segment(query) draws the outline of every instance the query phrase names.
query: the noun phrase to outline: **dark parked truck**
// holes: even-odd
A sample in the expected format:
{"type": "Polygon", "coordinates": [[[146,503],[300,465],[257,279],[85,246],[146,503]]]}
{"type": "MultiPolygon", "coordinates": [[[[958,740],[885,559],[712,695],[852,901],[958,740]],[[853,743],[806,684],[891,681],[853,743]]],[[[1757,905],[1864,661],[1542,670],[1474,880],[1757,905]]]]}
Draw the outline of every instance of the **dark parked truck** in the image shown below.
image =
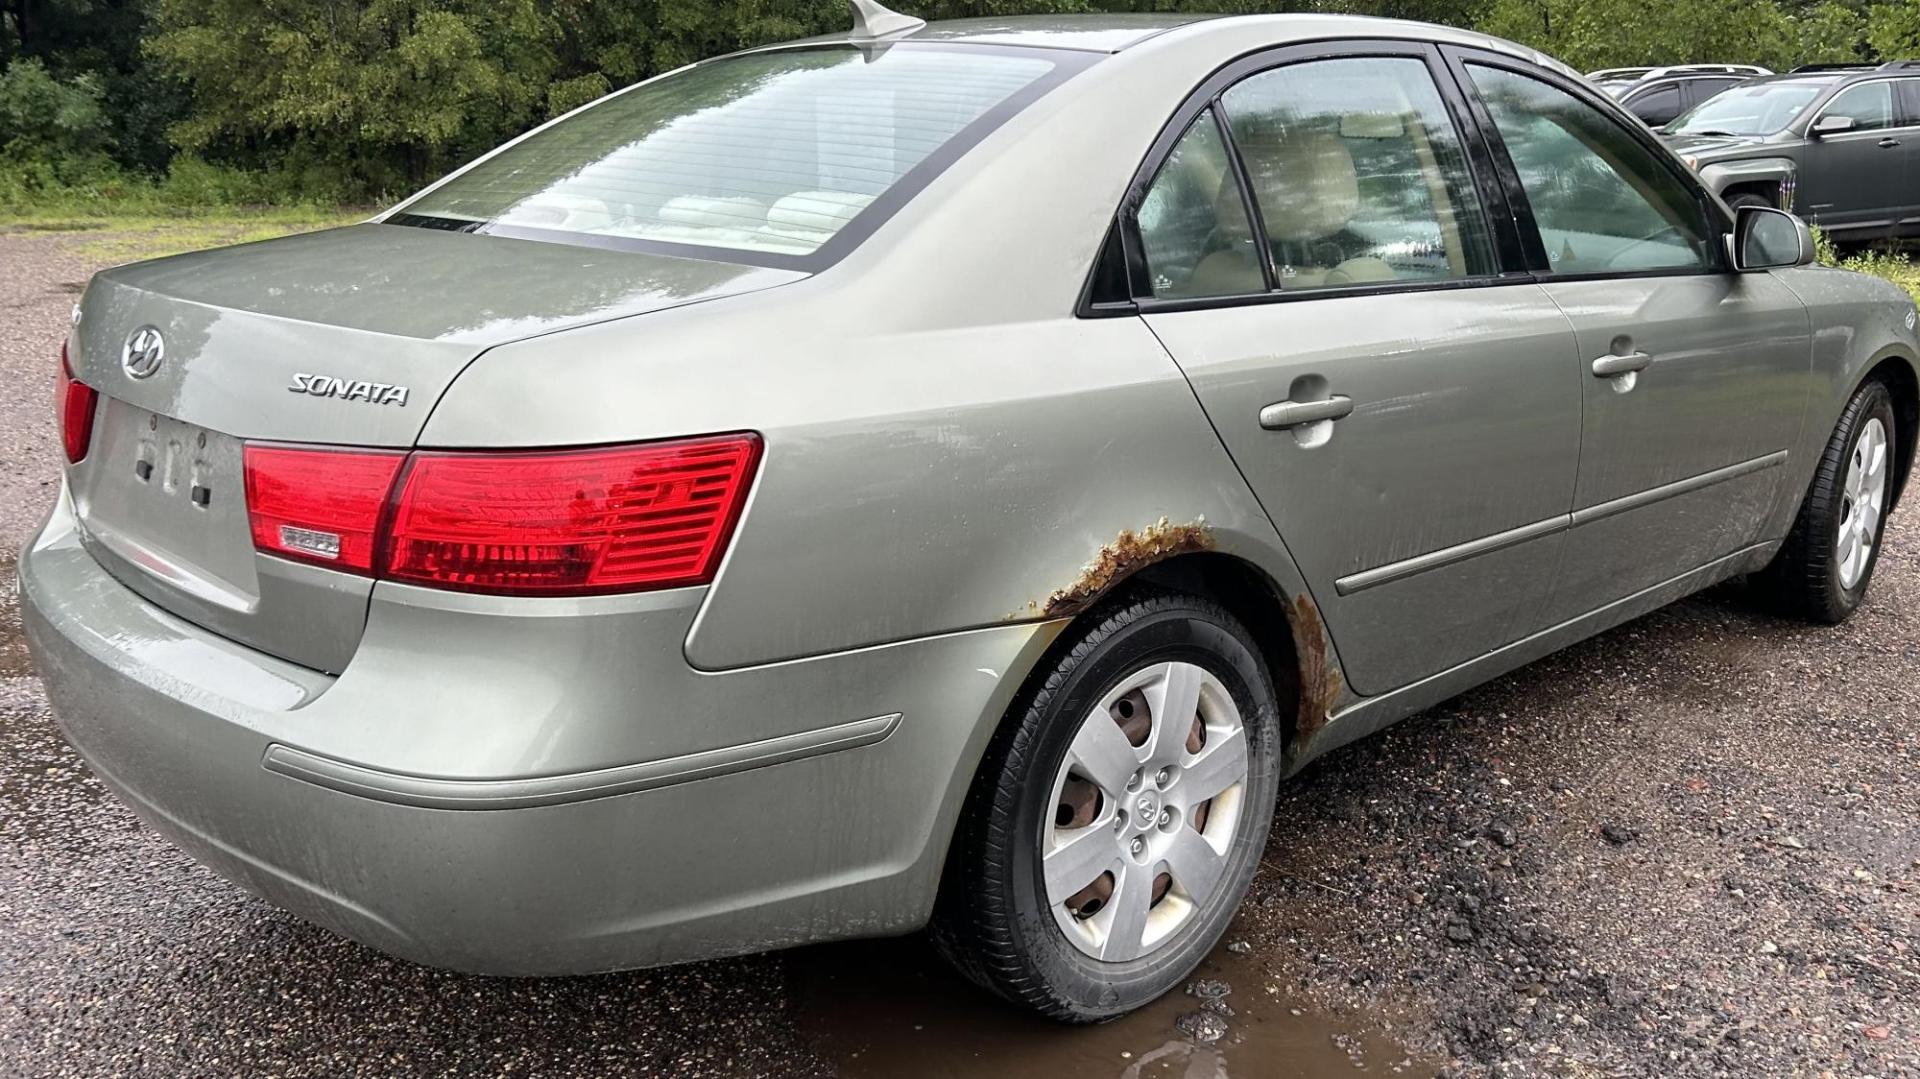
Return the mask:
{"type": "Polygon", "coordinates": [[[1754,80],[1723,92],[1669,125],[1664,132],[1670,144],[1713,190],[1733,205],[1771,206],[1794,211],[1840,240],[1863,240],[1920,233],[1920,61],[1896,61],[1876,67],[1805,66],[1785,75],[1754,80]]]}

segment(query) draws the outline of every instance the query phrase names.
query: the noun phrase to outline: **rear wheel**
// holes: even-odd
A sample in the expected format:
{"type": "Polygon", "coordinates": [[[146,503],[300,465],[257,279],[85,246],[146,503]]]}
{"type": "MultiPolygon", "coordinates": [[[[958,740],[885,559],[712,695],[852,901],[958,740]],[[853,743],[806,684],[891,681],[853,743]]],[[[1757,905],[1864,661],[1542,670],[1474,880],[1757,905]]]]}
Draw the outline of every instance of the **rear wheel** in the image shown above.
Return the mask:
{"type": "Polygon", "coordinates": [[[963,973],[1009,1000],[1063,1020],[1087,1022],[1125,1014],[1179,985],[1225,933],[1254,872],[1270,825],[1277,785],[1279,724],[1270,680],[1249,633],[1223,609],[1196,597],[1158,592],[1101,608],[1037,681],[996,738],[969,795],[935,917],[934,940],[963,973]]]}
{"type": "Polygon", "coordinates": [[[1832,624],[1845,620],[1857,609],[1866,592],[1880,552],[1886,514],[1891,507],[1896,443],[1896,421],[1890,393],[1876,380],[1863,386],[1849,401],[1816,468],[1815,475],[1789,537],[1775,561],[1760,578],[1762,589],[1786,611],[1813,621],[1832,624]]]}
{"type": "Polygon", "coordinates": [[[1745,207],[1778,208],[1777,203],[1773,200],[1761,194],[1754,192],[1746,192],[1731,196],[1727,200],[1728,205],[1735,210],[1745,207]]]}

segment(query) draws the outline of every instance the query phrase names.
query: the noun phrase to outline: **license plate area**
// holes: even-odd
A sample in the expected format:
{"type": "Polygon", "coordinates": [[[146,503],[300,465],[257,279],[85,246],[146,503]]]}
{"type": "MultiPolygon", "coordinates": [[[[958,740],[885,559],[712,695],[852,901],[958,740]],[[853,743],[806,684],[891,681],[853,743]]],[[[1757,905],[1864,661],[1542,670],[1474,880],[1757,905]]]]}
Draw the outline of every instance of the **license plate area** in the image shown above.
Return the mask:
{"type": "Polygon", "coordinates": [[[246,510],[240,439],[108,398],[92,453],[72,473],[76,507],[85,531],[114,554],[151,575],[200,599],[234,610],[252,610],[258,594],[246,510]]]}

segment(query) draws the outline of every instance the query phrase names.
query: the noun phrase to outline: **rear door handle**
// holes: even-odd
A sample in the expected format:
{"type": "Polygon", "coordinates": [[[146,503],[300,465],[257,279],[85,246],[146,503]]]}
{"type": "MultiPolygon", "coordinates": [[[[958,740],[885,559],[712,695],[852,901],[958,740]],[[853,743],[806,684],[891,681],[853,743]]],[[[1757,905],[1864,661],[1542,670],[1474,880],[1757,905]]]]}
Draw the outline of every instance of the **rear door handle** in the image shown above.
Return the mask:
{"type": "Polygon", "coordinates": [[[1881,148],[1894,148],[1901,145],[1900,141],[1891,137],[1885,137],[1878,141],[1877,146],[1881,148]]]}
{"type": "Polygon", "coordinates": [[[1650,366],[1652,358],[1648,353],[1638,351],[1622,355],[1607,355],[1593,361],[1592,372],[1596,377],[1611,378],[1641,371],[1650,366]]]}
{"type": "Polygon", "coordinates": [[[1261,411],[1259,417],[1262,428],[1270,430],[1283,430],[1319,422],[1340,420],[1351,414],[1355,406],[1349,397],[1336,395],[1323,400],[1300,402],[1290,400],[1267,405],[1261,411]]]}

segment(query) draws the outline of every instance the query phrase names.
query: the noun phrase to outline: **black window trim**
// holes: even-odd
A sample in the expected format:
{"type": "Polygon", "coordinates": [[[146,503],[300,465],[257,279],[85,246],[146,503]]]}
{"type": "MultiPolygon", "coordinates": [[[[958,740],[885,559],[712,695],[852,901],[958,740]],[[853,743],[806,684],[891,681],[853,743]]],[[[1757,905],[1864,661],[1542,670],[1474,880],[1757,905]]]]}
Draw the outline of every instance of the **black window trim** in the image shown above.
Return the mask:
{"type": "Polygon", "coordinates": [[[1720,276],[1733,272],[1724,240],[1734,225],[1726,210],[1690,169],[1643,124],[1623,122],[1621,103],[1589,90],[1582,81],[1567,78],[1557,71],[1520,61],[1501,53],[1468,47],[1444,45],[1440,48],[1459,90],[1473,111],[1475,121],[1494,154],[1535,280],[1543,284],[1578,281],[1720,276]],[[1708,265],[1700,268],[1663,268],[1650,270],[1565,273],[1552,270],[1532,209],[1507,149],[1466,68],[1470,64],[1491,67],[1540,81],[1589,105],[1650,152],[1656,161],[1693,196],[1709,228],[1708,265]]]}
{"type": "Polygon", "coordinates": [[[1095,295],[1095,274],[1090,274],[1077,315],[1081,317],[1108,317],[1380,295],[1493,287],[1534,282],[1507,193],[1496,182],[1496,164],[1436,42],[1387,38],[1340,38],[1263,48],[1227,62],[1202,81],[1171,115],[1133,176],[1115,216],[1109,239],[1118,238],[1127,267],[1131,298],[1095,295]],[[1269,244],[1221,98],[1230,89],[1251,76],[1282,67],[1319,60],[1371,57],[1419,59],[1423,62],[1461,141],[1470,181],[1493,249],[1493,273],[1434,281],[1403,281],[1290,291],[1278,288],[1269,244]],[[1228,147],[1230,162],[1261,251],[1262,270],[1267,292],[1163,300],[1154,296],[1138,230],[1137,211],[1168,156],[1202,113],[1210,109],[1228,147]]]}

